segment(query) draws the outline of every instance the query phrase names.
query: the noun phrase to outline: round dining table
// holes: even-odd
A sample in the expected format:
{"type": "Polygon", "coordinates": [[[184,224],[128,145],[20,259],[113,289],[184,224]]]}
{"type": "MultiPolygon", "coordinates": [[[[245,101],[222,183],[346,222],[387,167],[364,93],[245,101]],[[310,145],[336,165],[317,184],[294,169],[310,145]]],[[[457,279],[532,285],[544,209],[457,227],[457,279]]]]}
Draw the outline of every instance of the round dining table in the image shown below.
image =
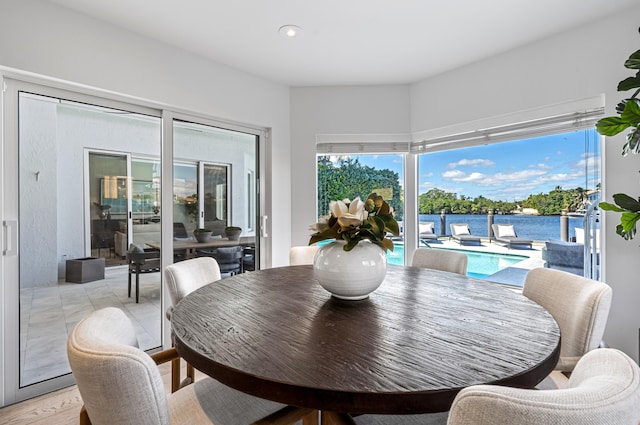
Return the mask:
{"type": "Polygon", "coordinates": [[[477,384],[492,384],[532,388],[553,370],[559,357],[560,333],[557,323],[546,310],[517,291],[506,286],[451,273],[421,268],[389,265],[385,279],[379,288],[363,301],[347,301],[334,298],[315,280],[312,266],[288,266],[245,273],[209,284],[189,294],[174,307],[171,323],[173,341],[180,356],[199,370],[227,385],[243,392],[289,405],[345,414],[414,414],[447,411],[460,389],[477,384]]]}

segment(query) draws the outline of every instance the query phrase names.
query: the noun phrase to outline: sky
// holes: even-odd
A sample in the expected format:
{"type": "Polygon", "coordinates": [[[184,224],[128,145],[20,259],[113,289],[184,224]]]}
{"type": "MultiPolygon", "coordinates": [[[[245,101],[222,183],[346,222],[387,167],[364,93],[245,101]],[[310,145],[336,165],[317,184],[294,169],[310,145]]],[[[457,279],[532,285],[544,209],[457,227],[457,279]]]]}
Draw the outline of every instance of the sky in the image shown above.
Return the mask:
{"type": "MultiPolygon", "coordinates": [[[[526,199],[530,194],[547,193],[559,185],[563,189],[572,189],[578,187],[592,189],[600,182],[599,171],[600,156],[599,137],[594,130],[586,130],[521,140],[439,152],[421,155],[419,159],[419,194],[424,193],[433,188],[439,189],[472,198],[482,195],[488,199],[514,202],[526,199]]],[[[362,155],[358,157],[361,163],[381,169],[388,168],[402,174],[402,155],[362,155]]]]}

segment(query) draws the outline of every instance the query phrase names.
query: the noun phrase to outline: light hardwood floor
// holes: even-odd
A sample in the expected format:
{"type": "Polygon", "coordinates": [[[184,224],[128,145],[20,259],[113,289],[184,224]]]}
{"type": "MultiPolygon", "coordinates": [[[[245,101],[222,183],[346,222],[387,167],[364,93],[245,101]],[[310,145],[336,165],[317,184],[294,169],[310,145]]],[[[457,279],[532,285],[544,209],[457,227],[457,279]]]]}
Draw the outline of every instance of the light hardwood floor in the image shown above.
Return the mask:
{"type": "MultiPolygon", "coordinates": [[[[76,385],[66,388],[28,400],[0,409],[0,425],[63,425],[78,424],[79,420],[79,413],[83,403],[76,385]]],[[[162,377],[167,393],[170,393],[170,362],[159,366],[162,377]]],[[[200,372],[196,371],[196,380],[204,376],[200,372]]],[[[185,377],[184,362],[182,362],[183,368],[181,376],[185,377]]]]}

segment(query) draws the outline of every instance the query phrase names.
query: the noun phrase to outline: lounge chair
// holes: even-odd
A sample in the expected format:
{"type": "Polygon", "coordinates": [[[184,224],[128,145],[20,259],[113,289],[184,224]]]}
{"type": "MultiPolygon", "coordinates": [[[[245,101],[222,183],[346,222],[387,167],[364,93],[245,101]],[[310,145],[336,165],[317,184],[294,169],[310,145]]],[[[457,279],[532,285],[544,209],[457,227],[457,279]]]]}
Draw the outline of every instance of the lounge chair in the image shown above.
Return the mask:
{"type": "Polygon", "coordinates": [[[468,224],[460,223],[456,224],[450,224],[451,233],[451,237],[455,240],[460,244],[463,244],[467,242],[473,242],[481,244],[481,239],[477,236],[471,235],[468,224]]]}
{"type": "Polygon", "coordinates": [[[423,240],[437,240],[437,236],[434,232],[434,222],[420,222],[419,225],[419,238],[423,240]]]}
{"type": "Polygon", "coordinates": [[[526,246],[532,248],[532,241],[524,238],[518,238],[513,225],[509,224],[492,224],[493,231],[495,240],[502,243],[506,244],[510,249],[513,245],[526,246]]]}

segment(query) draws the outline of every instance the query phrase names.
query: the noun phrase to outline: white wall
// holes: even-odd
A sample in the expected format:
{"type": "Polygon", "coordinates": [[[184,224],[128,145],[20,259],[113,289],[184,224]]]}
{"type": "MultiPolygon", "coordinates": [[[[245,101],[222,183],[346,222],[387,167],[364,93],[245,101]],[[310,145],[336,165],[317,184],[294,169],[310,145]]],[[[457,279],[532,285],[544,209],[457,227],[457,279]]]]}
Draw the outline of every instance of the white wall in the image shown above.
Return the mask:
{"type": "MultiPolygon", "coordinates": [[[[629,55],[640,47],[637,18],[640,14],[639,8],[490,59],[414,84],[411,89],[411,123],[413,132],[417,132],[490,117],[499,117],[513,111],[522,111],[604,94],[607,114],[614,114],[615,105],[624,96],[615,90],[619,81],[634,74],[622,66],[629,55]]],[[[621,349],[638,359],[638,329],[640,325],[640,286],[634,266],[640,253],[638,241],[625,241],[614,233],[619,215],[607,212],[604,252],[604,280],[613,288],[614,298],[605,337],[607,344],[621,349]]],[[[623,137],[605,140],[603,147],[603,198],[610,201],[613,193],[624,192],[635,196],[640,195],[639,157],[622,158],[620,154],[623,137]]]]}
{"type": "Polygon", "coordinates": [[[405,134],[409,132],[409,85],[392,85],[384,86],[291,88],[291,174],[291,195],[293,212],[291,217],[292,245],[307,245],[310,234],[308,227],[316,221],[316,135],[321,134],[405,134]]]}
{"type": "MultiPolygon", "coordinates": [[[[572,30],[513,51],[418,82],[410,86],[382,87],[295,88],[291,90],[292,194],[294,213],[292,217],[292,244],[307,244],[308,226],[315,218],[315,138],[317,134],[338,133],[356,133],[365,134],[410,132],[416,135],[446,127],[482,120],[498,125],[513,119],[513,112],[522,117],[536,117],[557,109],[556,104],[578,103],[582,100],[605,95],[607,114],[613,114],[615,105],[622,97],[616,90],[618,81],[633,74],[623,67],[624,60],[640,46],[637,18],[640,14],[640,7],[590,25],[572,30]],[[403,114],[408,112],[410,116],[409,125],[403,114]],[[407,110],[407,95],[410,103],[407,110]]],[[[640,285],[633,265],[640,252],[637,242],[626,242],[614,233],[618,217],[613,215],[605,220],[606,230],[604,264],[604,278],[614,289],[614,300],[605,337],[606,342],[638,358],[638,329],[640,325],[640,285]]],[[[603,149],[603,196],[610,201],[612,193],[623,192],[639,195],[638,158],[622,158],[620,154],[623,137],[605,141],[603,149]]]]}
{"type": "Polygon", "coordinates": [[[0,65],[161,103],[212,117],[271,129],[272,144],[268,149],[270,155],[268,169],[272,176],[272,185],[265,190],[279,210],[275,216],[270,218],[272,227],[279,229],[276,238],[272,238],[273,265],[282,265],[288,261],[290,207],[289,172],[290,160],[289,137],[289,91],[287,87],[264,80],[167,45],[159,43],[46,2],[34,0],[0,0],[0,65]]]}

